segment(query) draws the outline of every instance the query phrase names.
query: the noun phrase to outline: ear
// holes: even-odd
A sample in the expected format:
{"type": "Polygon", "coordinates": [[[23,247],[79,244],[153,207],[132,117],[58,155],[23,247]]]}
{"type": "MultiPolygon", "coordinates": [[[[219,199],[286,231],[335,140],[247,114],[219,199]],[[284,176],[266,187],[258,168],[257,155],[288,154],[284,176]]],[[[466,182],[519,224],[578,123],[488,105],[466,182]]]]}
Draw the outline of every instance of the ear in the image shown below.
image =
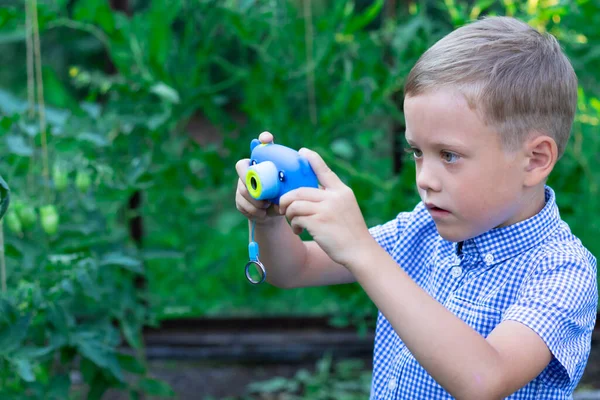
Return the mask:
{"type": "Polygon", "coordinates": [[[256,146],[260,145],[261,144],[260,140],[256,139],[253,139],[251,142],[250,148],[250,152],[252,152],[256,146]]]}
{"type": "Polygon", "coordinates": [[[526,141],[525,146],[525,186],[535,186],[544,182],[556,164],[558,157],[558,150],[555,140],[549,136],[545,135],[536,135],[526,141]]]}

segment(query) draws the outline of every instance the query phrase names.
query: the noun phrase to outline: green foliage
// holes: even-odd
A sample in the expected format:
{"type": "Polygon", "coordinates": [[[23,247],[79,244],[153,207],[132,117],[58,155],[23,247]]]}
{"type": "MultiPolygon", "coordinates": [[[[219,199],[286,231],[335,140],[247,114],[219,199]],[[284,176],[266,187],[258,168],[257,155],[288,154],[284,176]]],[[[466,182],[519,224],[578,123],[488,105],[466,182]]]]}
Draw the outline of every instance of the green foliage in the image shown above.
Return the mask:
{"type": "MultiPolygon", "coordinates": [[[[236,397],[228,397],[222,400],[270,399],[293,400],[327,400],[331,399],[348,400],[357,400],[369,397],[371,381],[371,372],[363,360],[355,359],[340,360],[333,363],[331,355],[326,355],[317,361],[313,372],[306,369],[299,369],[292,378],[287,378],[278,376],[264,381],[260,381],[249,384],[246,390],[247,395],[236,397]]],[[[204,400],[212,400],[210,397],[204,400]]]]}
{"type": "Polygon", "coordinates": [[[100,398],[109,387],[128,388],[132,393],[148,391],[153,394],[158,384],[129,384],[125,377],[126,371],[144,377],[146,373],[142,357],[123,354],[119,348],[125,341],[136,353],[141,351],[141,327],[149,321],[143,293],[135,287],[134,278],[143,274],[144,270],[139,251],[129,238],[123,215],[129,194],[138,187],[139,165],[114,170],[111,165],[119,148],[119,137],[108,138],[103,123],[93,116],[96,106],[82,104],[82,108],[90,111],[88,115],[76,116],[62,110],[46,108],[49,124],[46,146],[42,145],[40,128],[28,115],[25,104],[4,91],[0,91],[3,118],[0,133],[0,150],[4,156],[0,165],[11,185],[13,204],[6,215],[7,227],[3,248],[6,264],[6,291],[0,295],[0,341],[3,345],[0,351],[0,398],[11,398],[66,399],[72,388],[69,372],[79,367],[89,391],[87,399],[100,398]],[[43,169],[45,148],[51,154],[53,175],[46,178],[43,169]],[[84,182],[80,177],[82,173],[88,174],[84,182]]]}
{"type": "Polygon", "coordinates": [[[280,398],[295,399],[309,399],[322,400],[334,398],[347,400],[362,399],[370,394],[371,372],[364,369],[364,363],[359,360],[343,360],[333,364],[330,356],[326,356],[318,361],[314,373],[302,369],[298,370],[292,379],[286,379],[279,376],[266,381],[258,382],[249,385],[248,390],[249,394],[261,395],[270,394],[278,394],[280,398]]]}
{"type": "Polygon", "coordinates": [[[296,148],[305,146],[318,151],[338,175],[353,189],[368,225],[379,224],[416,205],[413,164],[405,159],[401,172],[394,170],[403,123],[402,86],[409,71],[423,51],[456,26],[484,15],[514,15],[557,35],[574,64],[581,84],[578,113],[570,145],[551,178],[563,217],[592,253],[600,255],[600,226],[598,197],[600,143],[595,133],[600,122],[598,30],[598,6],[588,1],[425,1],[403,4],[388,17],[383,1],[315,1],[309,18],[303,2],[199,1],[131,1],[131,15],[111,10],[108,0],[38,2],[39,27],[42,35],[43,81],[48,127],[46,140],[42,140],[37,114],[28,109],[25,32],[23,5],[0,8],[0,58],[5,66],[0,73],[0,147],[0,170],[11,186],[14,203],[5,215],[7,290],[3,295],[0,341],[6,341],[0,356],[0,394],[26,393],[36,398],[61,398],[70,389],[69,368],[79,366],[95,397],[111,386],[168,395],[169,388],[146,377],[143,361],[118,352],[121,336],[133,349],[140,349],[140,328],[155,314],[160,318],[207,315],[335,314],[334,324],[360,323],[377,311],[357,284],[283,291],[267,285],[251,286],[245,279],[243,269],[247,259],[248,228],[245,219],[234,209],[235,161],[248,157],[250,140],[266,129],[274,133],[277,142],[296,148]],[[144,239],[139,247],[129,237],[127,222],[140,214],[144,220],[144,239]],[[127,203],[136,191],[142,194],[142,208],[129,211],[127,203]],[[143,377],[134,384],[125,382],[124,369],[143,377]],[[148,292],[135,288],[134,279],[148,279],[148,292]],[[49,170],[43,171],[46,152],[49,170]]]}

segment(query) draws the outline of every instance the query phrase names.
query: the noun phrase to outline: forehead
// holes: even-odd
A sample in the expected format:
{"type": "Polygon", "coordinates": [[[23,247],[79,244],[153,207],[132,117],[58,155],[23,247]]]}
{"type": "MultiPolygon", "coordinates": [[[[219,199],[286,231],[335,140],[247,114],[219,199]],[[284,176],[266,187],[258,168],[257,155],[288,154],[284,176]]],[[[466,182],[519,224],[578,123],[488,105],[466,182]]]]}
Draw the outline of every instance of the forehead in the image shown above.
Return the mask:
{"type": "Polygon", "coordinates": [[[468,101],[458,90],[444,89],[424,93],[414,96],[406,97],[404,101],[404,109],[406,125],[406,137],[408,141],[418,142],[423,145],[430,143],[446,143],[453,142],[459,144],[482,144],[487,141],[497,139],[492,128],[485,124],[476,111],[470,107],[468,101]]]}

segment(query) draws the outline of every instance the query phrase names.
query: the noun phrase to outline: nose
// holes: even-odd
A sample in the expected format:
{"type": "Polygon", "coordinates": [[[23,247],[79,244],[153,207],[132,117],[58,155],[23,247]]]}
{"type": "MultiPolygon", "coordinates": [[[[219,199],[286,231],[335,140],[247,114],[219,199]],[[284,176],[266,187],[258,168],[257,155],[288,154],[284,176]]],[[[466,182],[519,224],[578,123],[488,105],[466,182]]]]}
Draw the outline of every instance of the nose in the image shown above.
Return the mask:
{"type": "Polygon", "coordinates": [[[424,191],[436,191],[436,192],[441,190],[441,181],[439,177],[439,173],[437,173],[432,163],[425,162],[425,159],[419,164],[417,164],[416,169],[416,182],[418,188],[424,191]]]}

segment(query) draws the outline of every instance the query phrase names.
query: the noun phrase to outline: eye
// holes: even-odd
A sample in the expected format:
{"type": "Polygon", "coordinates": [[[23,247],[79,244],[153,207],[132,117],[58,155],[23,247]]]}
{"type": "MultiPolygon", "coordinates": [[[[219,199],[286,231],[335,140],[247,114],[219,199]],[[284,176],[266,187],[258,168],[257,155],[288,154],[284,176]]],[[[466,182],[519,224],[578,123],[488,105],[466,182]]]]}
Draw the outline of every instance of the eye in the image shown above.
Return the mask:
{"type": "Polygon", "coordinates": [[[283,171],[279,171],[278,177],[279,179],[279,181],[283,182],[285,179],[285,175],[283,171]]]}
{"type": "Polygon", "coordinates": [[[412,155],[414,157],[412,158],[418,159],[422,157],[422,153],[419,149],[411,147],[409,147],[404,149],[405,152],[412,155]]]}
{"type": "Polygon", "coordinates": [[[450,164],[455,163],[460,159],[460,156],[454,153],[446,151],[442,151],[441,154],[443,161],[450,164]]]}
{"type": "Polygon", "coordinates": [[[251,160],[251,165],[256,165],[257,163],[257,161],[255,160],[251,160]]]}

